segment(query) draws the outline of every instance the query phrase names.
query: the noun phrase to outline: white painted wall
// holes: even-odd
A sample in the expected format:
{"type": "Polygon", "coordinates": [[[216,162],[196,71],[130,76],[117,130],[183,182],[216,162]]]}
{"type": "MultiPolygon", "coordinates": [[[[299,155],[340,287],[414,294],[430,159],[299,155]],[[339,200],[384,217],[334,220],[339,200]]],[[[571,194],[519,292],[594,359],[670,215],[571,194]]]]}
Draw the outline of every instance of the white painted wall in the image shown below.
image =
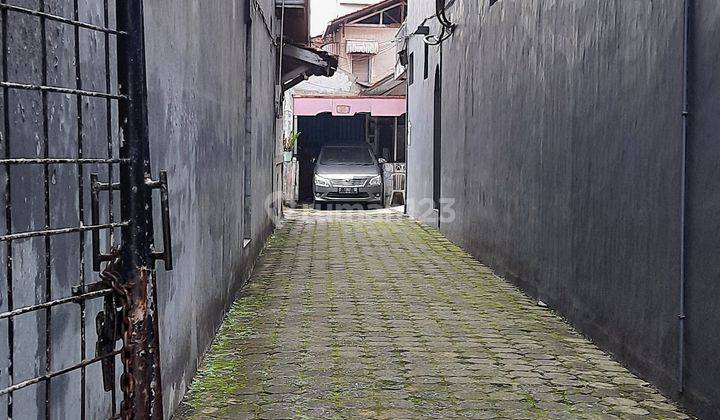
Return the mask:
{"type": "Polygon", "coordinates": [[[328,23],[332,20],[338,17],[360,9],[369,5],[378,3],[382,0],[311,0],[311,36],[315,36],[323,33],[328,23]]]}

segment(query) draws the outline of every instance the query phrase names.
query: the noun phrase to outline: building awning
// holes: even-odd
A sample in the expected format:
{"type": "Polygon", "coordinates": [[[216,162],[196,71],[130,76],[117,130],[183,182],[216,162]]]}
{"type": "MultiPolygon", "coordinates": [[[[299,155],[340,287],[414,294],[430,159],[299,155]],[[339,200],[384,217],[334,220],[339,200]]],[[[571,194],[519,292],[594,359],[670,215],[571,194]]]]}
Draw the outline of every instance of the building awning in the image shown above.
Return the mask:
{"type": "Polygon", "coordinates": [[[367,113],[379,117],[384,116],[391,117],[404,115],[406,111],[406,101],[405,97],[392,96],[372,97],[363,97],[359,96],[347,97],[321,97],[295,96],[293,100],[294,115],[299,116],[314,116],[323,113],[330,113],[334,116],[352,116],[358,113],[367,113]]]}
{"type": "Polygon", "coordinates": [[[396,96],[401,95],[403,96],[407,94],[407,90],[406,81],[403,79],[395,78],[395,74],[390,74],[373,85],[361,91],[361,94],[365,96],[396,96]]]}
{"type": "Polygon", "coordinates": [[[296,85],[312,76],[325,76],[329,77],[333,75],[337,69],[338,61],[336,57],[325,51],[303,46],[284,43],[283,48],[282,73],[282,90],[286,91],[296,85]]]}
{"type": "MultiPolygon", "coordinates": [[[[275,0],[275,14],[278,24],[282,19],[283,29],[282,27],[283,41],[303,45],[309,44],[310,38],[310,0],[275,0]]],[[[251,1],[245,3],[253,8],[258,8],[257,0],[253,6],[251,1]]]]}

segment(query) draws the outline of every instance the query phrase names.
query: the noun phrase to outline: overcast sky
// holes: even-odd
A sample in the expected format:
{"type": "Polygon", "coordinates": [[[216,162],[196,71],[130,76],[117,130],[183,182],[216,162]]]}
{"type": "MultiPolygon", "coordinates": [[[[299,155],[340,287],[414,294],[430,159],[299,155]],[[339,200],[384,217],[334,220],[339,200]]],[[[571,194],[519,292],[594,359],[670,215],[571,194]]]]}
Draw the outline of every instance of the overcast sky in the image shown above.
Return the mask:
{"type": "Polygon", "coordinates": [[[333,19],[338,16],[337,8],[335,0],[311,0],[311,36],[320,35],[324,30],[329,22],[333,19]]]}
{"type": "Polygon", "coordinates": [[[323,33],[328,23],[335,18],[349,12],[348,5],[357,7],[380,2],[382,0],[311,0],[310,4],[311,26],[311,36],[319,35],[323,33]],[[345,8],[344,7],[345,13],[340,13],[340,9],[337,3],[346,3],[345,8]]]}

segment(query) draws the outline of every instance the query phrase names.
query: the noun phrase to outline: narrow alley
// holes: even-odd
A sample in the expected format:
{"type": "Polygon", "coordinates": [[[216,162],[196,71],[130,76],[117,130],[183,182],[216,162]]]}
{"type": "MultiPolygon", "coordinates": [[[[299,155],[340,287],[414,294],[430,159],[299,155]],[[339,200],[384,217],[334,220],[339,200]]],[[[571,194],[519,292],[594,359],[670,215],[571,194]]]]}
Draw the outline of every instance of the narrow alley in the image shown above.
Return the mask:
{"type": "Polygon", "coordinates": [[[0,0],[0,367],[0,419],[146,420],[223,418],[302,419],[720,419],[720,73],[720,1],[684,0],[214,0],[0,0]]]}
{"type": "Polygon", "coordinates": [[[289,209],[287,217],[271,239],[247,285],[229,313],[175,418],[514,418],[688,418],[649,384],[633,375],[550,311],[538,305],[434,230],[392,210],[331,212],[289,209]]]}

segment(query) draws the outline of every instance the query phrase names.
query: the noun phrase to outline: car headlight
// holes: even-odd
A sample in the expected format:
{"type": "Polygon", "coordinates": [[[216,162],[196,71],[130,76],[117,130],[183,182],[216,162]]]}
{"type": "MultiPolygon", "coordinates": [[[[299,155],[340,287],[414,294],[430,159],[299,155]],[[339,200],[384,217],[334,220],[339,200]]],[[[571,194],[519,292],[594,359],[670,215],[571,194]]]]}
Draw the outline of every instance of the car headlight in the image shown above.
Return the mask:
{"type": "Polygon", "coordinates": [[[323,187],[331,187],[330,181],[327,179],[318,175],[315,175],[314,180],[316,186],[323,187]]]}
{"type": "Polygon", "coordinates": [[[371,186],[378,186],[382,185],[382,178],[379,174],[378,176],[372,177],[369,182],[368,185],[371,186]]]}

